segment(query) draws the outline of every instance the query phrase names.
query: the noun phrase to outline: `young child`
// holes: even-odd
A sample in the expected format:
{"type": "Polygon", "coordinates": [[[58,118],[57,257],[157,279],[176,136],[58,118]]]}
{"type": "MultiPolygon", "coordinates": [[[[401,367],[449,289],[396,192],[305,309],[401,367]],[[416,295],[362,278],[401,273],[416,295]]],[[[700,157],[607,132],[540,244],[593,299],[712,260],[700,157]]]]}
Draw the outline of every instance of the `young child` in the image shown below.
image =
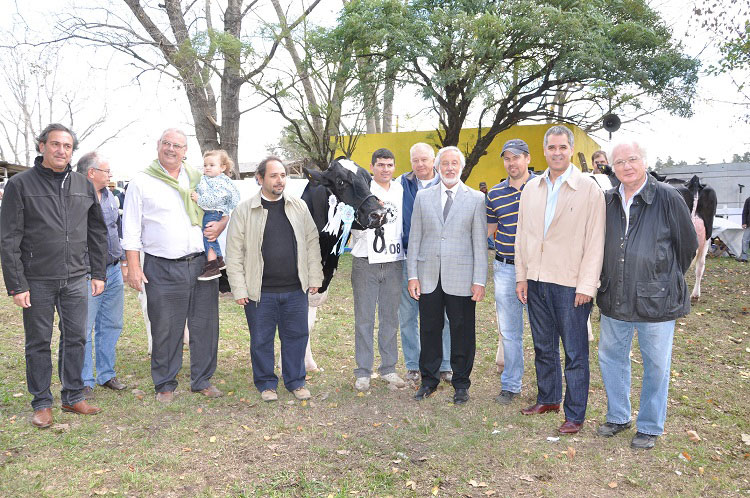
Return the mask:
{"type": "MultiPolygon", "coordinates": [[[[236,207],[240,200],[239,192],[228,175],[234,165],[225,150],[211,150],[204,153],[204,173],[194,192],[191,193],[191,198],[204,210],[203,225],[204,230],[208,222],[219,221],[224,215],[228,215],[236,207]]],[[[211,242],[204,237],[203,241],[207,258],[207,262],[197,280],[210,280],[219,278],[225,266],[218,240],[211,242]]]]}

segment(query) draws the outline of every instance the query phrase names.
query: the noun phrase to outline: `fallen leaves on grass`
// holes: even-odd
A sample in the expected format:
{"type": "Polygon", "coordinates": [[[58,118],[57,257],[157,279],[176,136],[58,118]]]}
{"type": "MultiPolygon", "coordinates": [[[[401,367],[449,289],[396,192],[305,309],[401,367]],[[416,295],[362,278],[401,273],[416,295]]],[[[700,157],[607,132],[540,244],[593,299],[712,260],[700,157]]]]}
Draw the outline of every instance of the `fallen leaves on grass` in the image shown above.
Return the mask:
{"type": "Polygon", "coordinates": [[[468,484],[475,488],[480,487],[487,487],[487,484],[483,482],[477,482],[476,480],[472,479],[468,481],[468,484]]]}
{"type": "Polygon", "coordinates": [[[534,482],[535,479],[531,476],[527,475],[524,474],[524,475],[519,476],[519,479],[528,482],[534,482]]]}
{"type": "Polygon", "coordinates": [[[211,443],[215,443],[216,441],[216,436],[212,436],[209,438],[209,442],[211,443]]]}
{"type": "Polygon", "coordinates": [[[405,487],[410,489],[414,491],[415,489],[416,491],[416,485],[415,481],[410,480],[405,483],[405,487]]]}
{"type": "Polygon", "coordinates": [[[132,389],[131,392],[137,399],[142,400],[143,400],[146,393],[143,391],[139,389],[132,389]]]}
{"type": "Polygon", "coordinates": [[[681,459],[688,462],[692,460],[692,457],[686,452],[682,452],[677,456],[681,459]]]}
{"type": "Polygon", "coordinates": [[[337,454],[345,456],[350,454],[350,450],[336,450],[336,452],[337,454]]]}
{"type": "Polygon", "coordinates": [[[609,488],[613,489],[618,487],[618,483],[615,481],[611,481],[613,482],[609,482],[608,485],[609,488]]]}
{"type": "Polygon", "coordinates": [[[439,486],[434,486],[431,491],[431,494],[435,496],[438,494],[439,490],[439,486]]]}
{"type": "Polygon", "coordinates": [[[692,430],[688,430],[687,433],[689,440],[693,442],[698,442],[702,440],[701,438],[696,431],[692,430]]]}
{"type": "Polygon", "coordinates": [[[750,446],[750,434],[741,433],[741,438],[744,444],[750,446]]]}
{"type": "Polygon", "coordinates": [[[570,446],[567,449],[566,454],[569,460],[573,460],[576,454],[576,449],[570,446]]]}
{"type": "Polygon", "coordinates": [[[25,394],[22,392],[17,392],[19,393],[15,393],[12,395],[14,398],[18,398],[23,396],[25,394]]]}

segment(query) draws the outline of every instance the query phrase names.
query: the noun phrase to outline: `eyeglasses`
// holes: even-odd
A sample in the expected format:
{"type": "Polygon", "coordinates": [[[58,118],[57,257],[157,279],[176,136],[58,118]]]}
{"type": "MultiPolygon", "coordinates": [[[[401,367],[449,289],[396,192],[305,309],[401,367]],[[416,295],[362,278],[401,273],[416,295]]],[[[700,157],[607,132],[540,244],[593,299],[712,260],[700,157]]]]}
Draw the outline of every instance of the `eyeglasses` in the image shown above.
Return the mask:
{"type": "Polygon", "coordinates": [[[185,145],[184,145],[173,143],[162,139],[161,144],[166,148],[172,148],[177,151],[181,150],[187,146],[185,145]]]}
{"type": "Polygon", "coordinates": [[[641,158],[637,156],[632,156],[625,159],[619,159],[615,161],[614,161],[613,165],[617,167],[619,167],[624,166],[627,162],[627,164],[632,165],[641,160],[641,158]]]}
{"type": "Polygon", "coordinates": [[[93,169],[104,173],[108,176],[112,176],[111,170],[106,170],[94,167],[93,169]]]}

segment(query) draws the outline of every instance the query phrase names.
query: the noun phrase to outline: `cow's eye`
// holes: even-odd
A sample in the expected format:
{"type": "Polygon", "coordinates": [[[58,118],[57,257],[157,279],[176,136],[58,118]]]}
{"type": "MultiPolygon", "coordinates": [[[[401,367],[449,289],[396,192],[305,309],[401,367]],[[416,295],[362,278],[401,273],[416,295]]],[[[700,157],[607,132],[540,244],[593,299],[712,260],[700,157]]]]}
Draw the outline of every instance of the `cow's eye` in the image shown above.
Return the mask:
{"type": "Polygon", "coordinates": [[[337,182],[339,186],[343,187],[344,185],[344,180],[339,178],[337,182]]]}

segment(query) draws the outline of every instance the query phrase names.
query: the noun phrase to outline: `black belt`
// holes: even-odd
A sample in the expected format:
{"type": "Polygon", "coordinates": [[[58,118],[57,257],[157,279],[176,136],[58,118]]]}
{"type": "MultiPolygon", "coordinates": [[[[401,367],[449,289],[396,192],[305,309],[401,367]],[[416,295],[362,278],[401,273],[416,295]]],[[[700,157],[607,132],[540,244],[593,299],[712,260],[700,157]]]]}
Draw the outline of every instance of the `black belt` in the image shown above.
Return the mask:
{"type": "Polygon", "coordinates": [[[165,258],[149,254],[151,256],[155,258],[164,260],[169,261],[189,261],[196,258],[204,255],[204,252],[195,252],[181,257],[172,259],[168,258],[165,258]]]}
{"type": "Polygon", "coordinates": [[[496,260],[500,262],[504,262],[507,264],[514,265],[514,260],[506,258],[499,256],[496,253],[495,258],[496,260]]]}

